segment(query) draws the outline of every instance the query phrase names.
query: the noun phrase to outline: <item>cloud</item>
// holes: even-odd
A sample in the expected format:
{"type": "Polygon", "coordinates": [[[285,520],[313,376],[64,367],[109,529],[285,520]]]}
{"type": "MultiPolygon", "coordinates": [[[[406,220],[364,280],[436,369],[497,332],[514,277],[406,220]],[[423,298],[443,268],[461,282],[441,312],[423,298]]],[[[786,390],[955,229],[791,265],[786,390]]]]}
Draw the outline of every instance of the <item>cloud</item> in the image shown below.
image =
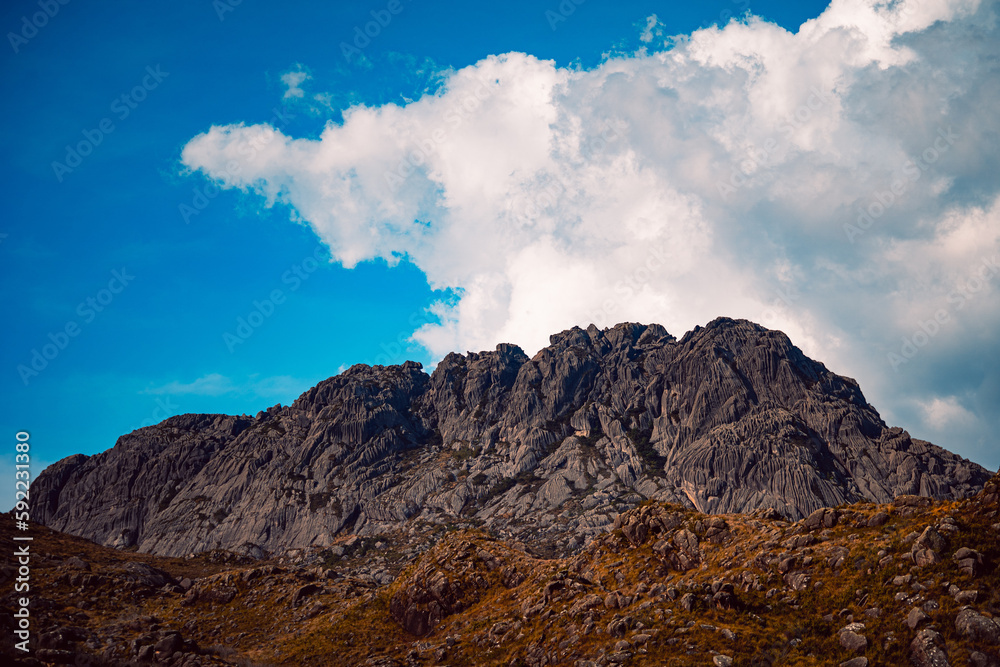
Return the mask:
{"type": "Polygon", "coordinates": [[[281,75],[281,81],[287,87],[282,99],[297,98],[304,98],[304,91],[301,87],[302,83],[311,78],[311,75],[301,69],[298,65],[298,69],[287,72],[281,75]]]}
{"type": "Polygon", "coordinates": [[[927,412],[927,423],[938,429],[959,426],[966,426],[971,422],[975,421],[974,415],[960,404],[957,398],[953,396],[944,398],[935,397],[929,402],[921,403],[920,408],[927,412]]]}
{"type": "Polygon", "coordinates": [[[259,193],[267,206],[286,204],[330,246],[333,257],[347,267],[378,257],[392,264],[404,256],[424,270],[433,288],[452,288],[460,297],[433,307],[441,322],[421,327],[413,336],[436,357],[450,350],[486,350],[501,341],[517,342],[531,352],[546,344],[548,334],[575,324],[657,321],[677,335],[718,315],[750,318],[787,332],[806,352],[858,380],[889,419],[903,418],[912,431],[997,468],[1000,455],[985,443],[1000,424],[995,408],[977,398],[997,389],[1000,307],[990,286],[959,308],[947,299],[968,270],[999,251],[1000,119],[987,111],[1000,105],[996,2],[925,0],[874,4],[860,0],[835,0],[823,14],[791,32],[753,17],[670,39],[671,48],[615,57],[590,70],[565,69],[527,54],[502,53],[446,75],[440,88],[408,103],[350,107],[315,140],[278,135],[248,160],[239,151],[262,128],[240,124],[214,126],[186,144],[181,161],[227,187],[259,193]],[[914,408],[953,397],[976,418],[957,442],[933,413],[914,408]],[[951,318],[905,362],[893,368],[892,355],[943,307],[951,318]]]}
{"type": "Polygon", "coordinates": [[[218,396],[236,392],[237,388],[231,379],[217,373],[212,373],[187,383],[173,381],[161,386],[146,389],[141,393],[156,395],[187,395],[218,396]]]}
{"type": "Polygon", "coordinates": [[[646,24],[639,38],[641,42],[648,44],[656,37],[661,37],[663,33],[662,26],[660,23],[656,14],[653,14],[646,18],[646,24]]]}
{"type": "Polygon", "coordinates": [[[255,374],[250,376],[249,391],[257,396],[271,399],[280,398],[288,401],[288,397],[296,398],[307,389],[315,384],[315,381],[287,376],[276,376],[260,378],[255,374]]]}
{"type": "Polygon", "coordinates": [[[247,379],[238,382],[226,376],[216,373],[211,373],[189,382],[172,381],[162,385],[145,389],[141,393],[155,395],[168,395],[173,396],[190,395],[215,397],[229,395],[255,396],[269,399],[295,397],[311,385],[311,381],[285,376],[261,377],[257,374],[251,374],[247,379]]]}

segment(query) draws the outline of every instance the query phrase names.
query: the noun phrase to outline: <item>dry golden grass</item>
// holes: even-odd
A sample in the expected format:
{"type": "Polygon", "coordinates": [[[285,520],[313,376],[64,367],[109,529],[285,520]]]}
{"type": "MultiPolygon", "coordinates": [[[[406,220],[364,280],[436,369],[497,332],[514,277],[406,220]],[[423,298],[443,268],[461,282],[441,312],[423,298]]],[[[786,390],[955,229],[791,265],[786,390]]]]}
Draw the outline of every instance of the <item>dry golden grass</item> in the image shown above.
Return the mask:
{"type": "MultiPolygon", "coordinates": [[[[542,664],[569,665],[614,653],[621,639],[631,641],[622,665],[711,665],[713,651],[734,657],[736,665],[830,665],[855,657],[841,647],[836,633],[851,620],[865,622],[870,665],[907,665],[907,650],[914,633],[903,622],[912,605],[895,600],[896,593],[916,594],[911,587],[892,584],[895,576],[909,574],[929,588],[922,596],[940,603],[930,620],[947,641],[953,665],[967,665],[972,646],[955,631],[954,620],[960,605],[943,589],[946,583],[980,591],[975,607],[986,615],[1000,615],[1000,589],[995,565],[1000,561],[1000,536],[992,526],[1000,519],[967,502],[947,502],[917,509],[907,516],[896,507],[867,504],[840,508],[846,516],[834,529],[814,531],[817,543],[789,551],[781,543],[804,532],[802,526],[738,515],[725,516],[731,534],[719,544],[701,540],[702,563],[688,572],[671,571],[653,549],[656,536],[635,547],[619,531],[604,536],[575,557],[540,559],[477,531],[446,531],[434,547],[408,564],[391,552],[382,554],[398,576],[391,585],[379,589],[351,574],[361,559],[345,559],[337,569],[347,576],[329,579],[314,570],[285,564],[272,573],[262,568],[275,563],[223,564],[206,555],[191,559],[161,558],[113,550],[39,527],[34,532],[33,591],[53,601],[49,609],[35,612],[44,624],[83,626],[124,650],[131,641],[153,629],[177,629],[200,646],[203,664],[317,665],[406,664],[409,655],[423,664],[476,665],[542,664]],[[415,573],[437,569],[454,581],[473,582],[467,609],[444,618],[426,637],[410,636],[391,618],[391,598],[413,584],[415,573]],[[198,590],[236,589],[231,602],[187,601],[177,592],[130,590],[119,581],[122,566],[136,560],[181,577],[197,579],[198,590]],[[940,564],[917,569],[900,557],[909,550],[905,537],[951,515],[958,525],[940,564]],[[811,577],[805,590],[789,591],[775,562],[764,565],[760,554],[798,557],[795,570],[811,577]],[[597,608],[574,614],[570,610],[588,594],[604,597],[613,590],[636,598],[624,609],[597,608]],[[976,578],[961,574],[950,555],[964,545],[985,554],[988,568],[976,578]],[[721,579],[735,586],[738,609],[714,609],[700,589],[721,579]],[[103,580],[84,586],[68,583],[72,576],[86,574],[69,569],[63,560],[79,555],[103,580]],[[294,592],[311,581],[323,588],[293,607],[294,592]],[[630,627],[623,637],[611,637],[606,628],[615,618],[627,618],[630,627]],[[504,586],[502,572],[509,565],[525,576],[512,589],[504,586]],[[892,514],[885,526],[868,529],[866,520],[881,510],[892,514]],[[689,591],[700,599],[694,611],[684,611],[678,599],[689,591]],[[543,600],[546,585],[561,580],[544,605],[526,617],[526,610],[543,600]],[[490,569],[475,553],[490,552],[504,566],[490,569]],[[828,559],[847,550],[842,567],[832,571],[828,559]],[[883,549],[895,558],[890,564],[878,565],[883,549]],[[676,587],[676,601],[667,593],[676,587]]],[[[685,527],[694,530],[702,515],[672,507],[685,513],[685,527]]],[[[14,551],[10,533],[0,533],[0,549],[14,551]]]]}

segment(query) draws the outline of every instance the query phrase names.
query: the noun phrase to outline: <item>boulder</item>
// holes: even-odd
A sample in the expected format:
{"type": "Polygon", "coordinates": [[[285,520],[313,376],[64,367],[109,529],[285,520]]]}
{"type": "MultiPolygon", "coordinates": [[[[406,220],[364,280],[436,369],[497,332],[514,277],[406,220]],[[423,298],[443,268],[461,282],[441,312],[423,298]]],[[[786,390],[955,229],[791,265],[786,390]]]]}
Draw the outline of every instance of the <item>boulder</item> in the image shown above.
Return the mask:
{"type": "Polygon", "coordinates": [[[840,663],[839,667],[868,667],[869,662],[866,657],[860,656],[847,661],[840,663]]]}
{"type": "Polygon", "coordinates": [[[182,636],[178,633],[175,632],[167,634],[155,643],[153,647],[155,655],[169,657],[174,653],[182,649],[184,644],[182,636]]]}
{"type": "Polygon", "coordinates": [[[291,606],[296,607],[300,605],[306,598],[323,591],[323,586],[315,583],[309,583],[300,587],[293,593],[291,601],[291,606]]]}
{"type": "Polygon", "coordinates": [[[842,647],[846,650],[857,653],[862,653],[866,651],[868,647],[868,641],[866,637],[860,633],[866,629],[864,623],[852,623],[838,631],[838,639],[842,647]]]}
{"type": "Polygon", "coordinates": [[[911,630],[915,630],[920,624],[930,619],[930,618],[921,608],[913,608],[908,614],[906,618],[906,624],[911,630]]]}
{"type": "Polygon", "coordinates": [[[991,618],[985,616],[973,609],[967,608],[960,611],[956,618],[955,627],[959,634],[974,641],[989,645],[1000,645],[1000,623],[991,618]]]}
{"type": "Polygon", "coordinates": [[[699,546],[699,541],[697,536],[692,532],[686,529],[682,529],[676,532],[673,539],[673,545],[675,550],[670,553],[669,560],[675,569],[683,572],[692,569],[700,564],[702,556],[699,546]]]}
{"type": "Polygon", "coordinates": [[[37,659],[43,663],[55,665],[62,664],[70,665],[77,664],[77,653],[73,651],[53,649],[39,649],[36,653],[37,659]]]}
{"type": "Polygon", "coordinates": [[[804,524],[805,529],[811,531],[825,528],[829,529],[835,527],[839,521],[840,517],[840,513],[838,510],[829,508],[821,508],[813,512],[805,519],[804,524]]]}
{"type": "Polygon", "coordinates": [[[918,566],[926,566],[935,564],[941,562],[942,558],[942,553],[947,545],[946,539],[934,527],[928,526],[914,542],[911,548],[914,564],[918,566]]]}
{"type": "Polygon", "coordinates": [[[133,561],[127,563],[124,567],[124,578],[129,581],[138,586],[153,588],[161,588],[166,585],[174,585],[176,582],[173,577],[164,571],[141,562],[133,561]]]}
{"type": "Polygon", "coordinates": [[[955,560],[962,574],[973,577],[977,576],[981,571],[984,564],[984,558],[982,554],[975,550],[966,547],[962,547],[953,554],[953,560],[955,560]]]}
{"type": "Polygon", "coordinates": [[[974,604],[978,598],[978,590],[959,590],[954,593],[954,600],[960,605],[967,605],[974,604]]]}
{"type": "Polygon", "coordinates": [[[1000,667],[1000,660],[996,656],[990,655],[978,651],[974,651],[970,654],[969,661],[970,667],[1000,667]]]}
{"type": "Polygon", "coordinates": [[[912,641],[909,648],[909,657],[913,667],[950,667],[949,659],[944,647],[944,640],[938,632],[930,629],[924,629],[918,633],[912,641]]]}
{"type": "Polygon", "coordinates": [[[91,571],[91,566],[82,559],[76,556],[72,556],[64,561],[64,565],[70,568],[80,570],[87,571],[91,571]]]}

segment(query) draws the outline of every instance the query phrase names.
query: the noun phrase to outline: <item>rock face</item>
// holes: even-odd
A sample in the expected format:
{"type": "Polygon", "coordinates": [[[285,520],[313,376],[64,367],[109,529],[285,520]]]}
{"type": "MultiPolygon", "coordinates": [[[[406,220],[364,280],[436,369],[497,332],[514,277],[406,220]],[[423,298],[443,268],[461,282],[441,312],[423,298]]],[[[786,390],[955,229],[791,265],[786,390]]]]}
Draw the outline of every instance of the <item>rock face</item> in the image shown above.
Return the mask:
{"type": "MultiPolygon", "coordinates": [[[[612,526],[615,515],[647,498],[679,503],[712,514],[772,508],[795,520],[822,508],[862,500],[885,503],[904,493],[952,500],[976,494],[990,478],[985,469],[884,423],[853,380],[836,375],[798,350],[784,334],[744,321],[719,319],[676,340],[659,325],[621,324],[609,330],[573,328],[551,337],[550,345],[529,359],[519,347],[502,344],[493,352],[447,355],[429,377],[415,362],[389,367],[357,365],[307,391],[289,407],[276,406],[255,416],[181,415],[121,437],[112,449],[91,457],[75,455],[48,467],[31,487],[37,521],[102,544],[173,556],[222,547],[256,557],[299,547],[329,545],[341,532],[368,535],[435,524],[482,526],[543,551],[573,551],[612,526]]],[[[692,558],[691,545],[670,544],[677,557],[692,558]]],[[[816,514],[823,526],[836,519],[816,514]]]]}

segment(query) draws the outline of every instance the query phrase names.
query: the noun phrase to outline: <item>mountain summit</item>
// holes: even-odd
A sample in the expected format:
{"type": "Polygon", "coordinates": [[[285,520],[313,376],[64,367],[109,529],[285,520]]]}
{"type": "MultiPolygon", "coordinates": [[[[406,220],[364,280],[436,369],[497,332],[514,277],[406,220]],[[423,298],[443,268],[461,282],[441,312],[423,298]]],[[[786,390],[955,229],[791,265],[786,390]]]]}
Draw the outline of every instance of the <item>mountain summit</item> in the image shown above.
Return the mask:
{"type": "Polygon", "coordinates": [[[957,500],[977,493],[991,477],[984,468],[884,423],[854,380],[836,375],[803,354],[784,334],[747,321],[719,318],[676,339],[661,326],[624,323],[609,329],[573,328],[550,337],[550,345],[529,359],[519,347],[502,343],[492,352],[447,355],[430,376],[415,361],[393,366],[357,365],[303,393],[290,407],[275,406],[255,416],[180,415],[120,437],[114,448],[93,456],[73,455],[47,468],[32,485],[35,519],[51,528],[113,546],[173,557],[222,547],[256,557],[307,547],[327,547],[343,536],[422,535],[442,526],[481,527],[545,554],[571,553],[611,527],[617,515],[647,499],[678,503],[710,514],[771,510],[797,520],[820,508],[860,501],[885,503],[905,493],[957,500]]]}

